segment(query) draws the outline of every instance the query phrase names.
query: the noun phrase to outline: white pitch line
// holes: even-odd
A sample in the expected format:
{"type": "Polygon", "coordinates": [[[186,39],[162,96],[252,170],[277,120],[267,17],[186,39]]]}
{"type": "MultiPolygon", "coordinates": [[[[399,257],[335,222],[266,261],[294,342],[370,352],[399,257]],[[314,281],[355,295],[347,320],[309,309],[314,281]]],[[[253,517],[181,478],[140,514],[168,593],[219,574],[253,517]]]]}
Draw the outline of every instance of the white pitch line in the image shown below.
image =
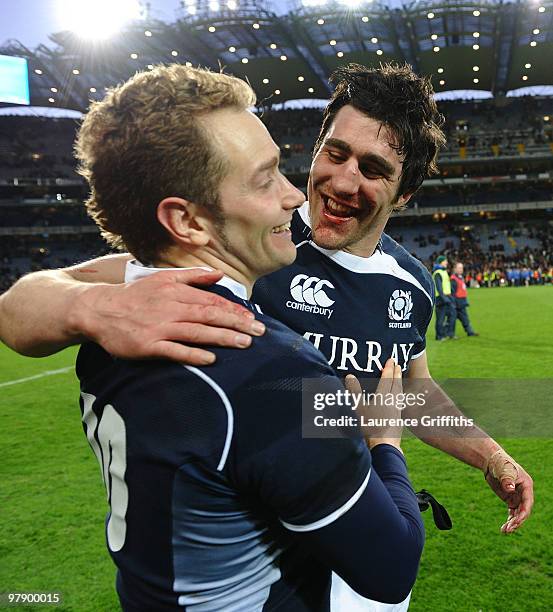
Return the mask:
{"type": "Polygon", "coordinates": [[[13,385],[45,377],[68,372],[75,368],[72,366],[61,368],[61,369],[45,371],[39,374],[31,376],[13,380],[0,383],[0,388],[13,385]]]}

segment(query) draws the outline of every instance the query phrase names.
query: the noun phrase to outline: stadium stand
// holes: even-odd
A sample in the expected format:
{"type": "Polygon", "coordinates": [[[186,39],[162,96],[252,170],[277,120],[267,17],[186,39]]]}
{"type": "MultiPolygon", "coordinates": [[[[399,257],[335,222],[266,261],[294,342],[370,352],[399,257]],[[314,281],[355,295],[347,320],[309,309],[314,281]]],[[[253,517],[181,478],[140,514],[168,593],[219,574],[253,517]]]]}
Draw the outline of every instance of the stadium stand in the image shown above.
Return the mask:
{"type": "MultiPolygon", "coordinates": [[[[145,10],[143,21],[133,22],[108,43],[87,47],[72,31],[51,34],[51,43],[31,50],[15,39],[0,45],[0,53],[28,60],[31,105],[85,112],[91,100],[101,99],[106,88],[158,63],[180,62],[220,68],[249,80],[258,94],[258,111],[282,150],[282,169],[296,186],[305,189],[312,149],[321,121],[321,101],[329,97],[328,75],[336,67],[351,60],[371,66],[383,61],[409,62],[417,72],[430,75],[446,120],[447,145],[439,157],[440,174],[426,181],[405,210],[391,218],[389,232],[429,266],[438,253],[462,259],[472,280],[481,285],[551,281],[553,209],[553,96],[519,94],[522,86],[553,85],[549,59],[553,51],[553,1],[508,3],[485,1],[473,4],[418,2],[392,9],[382,2],[345,8],[338,3],[296,2],[285,14],[276,14],[265,0],[248,0],[216,5],[208,0],[187,0],[172,24],[156,20],[145,10]],[[487,91],[486,99],[443,99],[447,92],[460,89],[487,91]],[[295,108],[283,108],[283,103],[296,100],[295,108]]],[[[71,263],[108,251],[82,207],[88,191],[76,171],[72,150],[77,124],[76,119],[2,115],[0,119],[0,258],[2,265],[0,291],[28,270],[71,263]]]]}

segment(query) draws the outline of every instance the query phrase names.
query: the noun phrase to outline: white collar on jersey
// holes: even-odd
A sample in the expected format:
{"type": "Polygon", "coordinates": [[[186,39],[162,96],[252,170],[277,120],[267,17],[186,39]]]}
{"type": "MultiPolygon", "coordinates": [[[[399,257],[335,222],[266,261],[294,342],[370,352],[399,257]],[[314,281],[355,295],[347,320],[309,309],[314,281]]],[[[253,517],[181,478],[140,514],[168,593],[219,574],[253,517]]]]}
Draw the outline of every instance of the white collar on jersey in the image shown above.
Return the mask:
{"type": "MultiPolygon", "coordinates": [[[[133,281],[161,271],[178,270],[186,270],[199,269],[211,271],[212,268],[200,266],[185,268],[160,268],[145,266],[137,260],[127,261],[125,275],[125,282],[133,281]]],[[[247,290],[245,286],[237,281],[227,276],[222,276],[224,277],[215,284],[223,286],[230,290],[233,294],[242,299],[247,300],[247,290]]]]}
{"type": "MultiPolygon", "coordinates": [[[[310,244],[319,251],[343,267],[355,272],[374,272],[374,258],[383,254],[382,249],[381,239],[380,237],[374,253],[369,257],[362,257],[340,250],[330,250],[320,247],[311,240],[310,244]]],[[[305,224],[311,229],[309,214],[309,204],[307,200],[298,210],[298,213],[305,224]]]]}
{"type": "MultiPolygon", "coordinates": [[[[308,242],[311,246],[342,267],[352,272],[370,274],[370,273],[385,274],[391,275],[401,279],[419,288],[427,297],[432,304],[432,297],[414,276],[400,265],[395,258],[388,254],[383,252],[380,238],[376,249],[372,256],[368,257],[362,257],[340,250],[330,250],[320,247],[311,240],[308,242]]],[[[298,213],[305,224],[310,228],[309,209],[309,204],[307,201],[298,209],[298,213]]]]}

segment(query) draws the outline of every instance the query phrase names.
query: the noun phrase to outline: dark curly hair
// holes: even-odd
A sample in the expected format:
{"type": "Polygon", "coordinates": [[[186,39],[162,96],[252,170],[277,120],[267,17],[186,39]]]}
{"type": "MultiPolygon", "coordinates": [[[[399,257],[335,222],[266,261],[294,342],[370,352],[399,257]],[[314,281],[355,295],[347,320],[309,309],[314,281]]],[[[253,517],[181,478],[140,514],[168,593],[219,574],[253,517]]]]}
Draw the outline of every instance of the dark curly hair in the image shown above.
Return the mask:
{"type": "Polygon", "coordinates": [[[391,63],[382,64],[377,68],[370,68],[352,63],[334,70],[330,78],[330,83],[335,85],[335,90],[323,114],[323,123],[315,145],[314,154],[318,152],[337,113],[342,107],[349,105],[390,128],[397,141],[391,144],[404,159],[398,194],[414,193],[421,185],[425,178],[437,172],[436,158],[439,150],[445,143],[445,136],[441,128],[444,122],[443,116],[439,113],[433,96],[434,92],[429,77],[418,77],[408,64],[402,65],[391,63]]]}

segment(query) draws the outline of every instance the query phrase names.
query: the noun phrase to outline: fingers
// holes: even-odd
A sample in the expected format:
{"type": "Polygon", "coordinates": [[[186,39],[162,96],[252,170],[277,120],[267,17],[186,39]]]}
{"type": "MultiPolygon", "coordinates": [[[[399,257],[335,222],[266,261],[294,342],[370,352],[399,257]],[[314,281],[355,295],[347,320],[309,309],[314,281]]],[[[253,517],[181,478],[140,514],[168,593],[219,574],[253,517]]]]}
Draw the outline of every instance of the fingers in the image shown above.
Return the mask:
{"type": "Polygon", "coordinates": [[[173,277],[176,282],[204,286],[209,286],[220,280],[223,276],[223,272],[219,270],[213,270],[209,271],[198,268],[194,268],[196,269],[176,271],[173,273],[173,277]]]}
{"type": "Polygon", "coordinates": [[[523,481],[517,485],[517,488],[520,492],[520,496],[521,500],[516,510],[513,518],[511,524],[513,531],[522,525],[523,522],[527,520],[531,513],[534,501],[533,492],[533,483],[529,475],[525,474],[525,477],[523,481]]]}
{"type": "Polygon", "coordinates": [[[504,533],[512,533],[522,525],[530,516],[534,501],[533,492],[533,482],[529,475],[523,471],[523,478],[516,486],[515,503],[518,504],[509,508],[508,521],[502,525],[501,530],[504,533]]]}
{"type": "Polygon", "coordinates": [[[227,347],[246,348],[250,346],[253,338],[247,334],[240,333],[224,327],[215,327],[199,323],[177,322],[175,323],[169,323],[163,327],[161,331],[164,337],[174,342],[180,342],[201,345],[211,345],[227,347]]]}
{"type": "Polygon", "coordinates": [[[513,479],[509,477],[507,477],[501,480],[501,486],[503,490],[507,493],[512,493],[515,489],[515,483],[513,479]]]}
{"type": "Polygon", "coordinates": [[[189,365],[198,366],[210,365],[215,362],[216,358],[214,354],[199,348],[189,347],[178,343],[167,341],[161,341],[156,344],[151,353],[153,358],[161,358],[184,363],[189,365]]]}
{"type": "Polygon", "coordinates": [[[171,288],[173,292],[172,296],[175,301],[186,304],[194,304],[208,306],[214,306],[224,311],[238,313],[250,318],[254,318],[254,314],[249,310],[243,306],[234,302],[228,300],[216,294],[181,283],[171,282],[171,288]]]}
{"type": "Polygon", "coordinates": [[[393,384],[394,380],[395,364],[392,359],[388,359],[385,364],[382,370],[380,379],[377,388],[377,393],[388,394],[393,391],[393,384]]]}
{"type": "Polygon", "coordinates": [[[399,365],[392,361],[394,363],[393,374],[392,392],[396,394],[401,393],[403,389],[402,384],[402,371],[399,365]]]}
{"type": "Polygon", "coordinates": [[[380,380],[377,388],[377,392],[384,393],[398,393],[402,391],[402,374],[401,367],[396,364],[394,360],[390,358],[386,362],[382,371],[380,380]]]}
{"type": "MultiPolygon", "coordinates": [[[[246,317],[240,312],[229,310],[225,307],[222,308],[218,305],[201,305],[193,304],[181,309],[183,312],[173,318],[177,324],[181,321],[184,323],[197,323],[212,327],[218,331],[222,328],[256,336],[262,336],[265,332],[265,325],[259,321],[255,319],[253,313],[247,311],[252,318],[246,317]]],[[[226,341],[220,345],[228,346],[234,346],[226,341]]],[[[184,340],[180,337],[172,339],[184,340]]],[[[214,344],[220,344],[218,341],[214,344]]]]}
{"type": "Polygon", "coordinates": [[[345,385],[346,389],[352,393],[359,394],[363,391],[357,377],[351,374],[348,374],[345,379],[345,385]]]}

